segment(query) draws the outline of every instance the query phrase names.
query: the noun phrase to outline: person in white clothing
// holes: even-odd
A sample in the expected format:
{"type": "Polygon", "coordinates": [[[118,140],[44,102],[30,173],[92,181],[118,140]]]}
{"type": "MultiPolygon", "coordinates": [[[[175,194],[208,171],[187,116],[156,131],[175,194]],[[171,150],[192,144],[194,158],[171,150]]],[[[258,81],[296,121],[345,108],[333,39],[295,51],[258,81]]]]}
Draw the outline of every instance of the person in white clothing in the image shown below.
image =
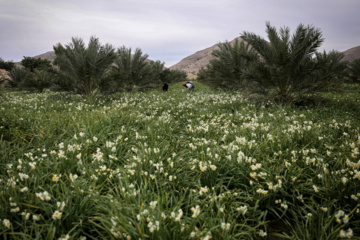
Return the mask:
{"type": "Polygon", "coordinates": [[[183,84],[184,87],[188,89],[193,90],[195,87],[192,81],[190,81],[188,82],[183,84]]]}

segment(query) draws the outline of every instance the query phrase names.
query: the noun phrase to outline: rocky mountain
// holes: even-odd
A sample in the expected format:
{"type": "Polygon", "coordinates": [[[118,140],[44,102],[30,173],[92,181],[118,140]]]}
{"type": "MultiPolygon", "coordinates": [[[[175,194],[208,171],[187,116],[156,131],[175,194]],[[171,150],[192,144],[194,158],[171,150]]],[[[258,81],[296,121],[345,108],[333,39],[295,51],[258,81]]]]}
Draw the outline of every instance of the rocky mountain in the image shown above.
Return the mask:
{"type": "Polygon", "coordinates": [[[56,56],[54,51],[48,51],[48,52],[32,57],[35,58],[39,58],[49,60],[51,62],[53,62],[56,56]]]}
{"type": "Polygon", "coordinates": [[[345,61],[351,61],[357,59],[359,59],[360,57],[360,46],[356,46],[358,47],[354,47],[347,50],[342,53],[345,55],[343,59],[345,61]]]}
{"type": "MultiPolygon", "coordinates": [[[[201,68],[206,66],[209,62],[210,60],[214,58],[211,53],[215,50],[218,49],[218,44],[216,44],[203,50],[197,52],[183,59],[178,63],[170,67],[170,69],[173,69],[185,71],[188,75],[196,75],[201,68]]],[[[229,42],[233,43],[237,39],[240,41],[245,41],[240,37],[238,37],[229,42]]]]}
{"type": "MultiPolygon", "coordinates": [[[[32,57],[35,58],[39,58],[49,60],[51,62],[53,62],[56,56],[54,51],[49,51],[45,53],[38,55],[32,57]]],[[[15,62],[15,65],[18,67],[22,67],[21,62],[15,62]]]]}

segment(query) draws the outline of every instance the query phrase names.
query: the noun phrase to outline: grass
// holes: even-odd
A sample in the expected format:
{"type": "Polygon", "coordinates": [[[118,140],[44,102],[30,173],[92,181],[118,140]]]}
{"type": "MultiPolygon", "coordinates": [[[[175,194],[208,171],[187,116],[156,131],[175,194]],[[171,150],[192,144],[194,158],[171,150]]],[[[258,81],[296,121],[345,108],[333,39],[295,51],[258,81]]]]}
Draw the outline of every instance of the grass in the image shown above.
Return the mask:
{"type": "Polygon", "coordinates": [[[41,94],[2,90],[0,98],[0,235],[2,239],[242,239],[333,239],[344,238],[359,239],[360,161],[359,157],[360,139],[360,86],[347,85],[341,94],[328,93],[323,95],[322,105],[297,108],[270,103],[266,104],[252,103],[240,93],[213,91],[198,82],[194,91],[188,91],[178,84],[171,84],[167,93],[156,90],[145,93],[121,93],[95,100],[69,94],[48,92],[41,94]]]}

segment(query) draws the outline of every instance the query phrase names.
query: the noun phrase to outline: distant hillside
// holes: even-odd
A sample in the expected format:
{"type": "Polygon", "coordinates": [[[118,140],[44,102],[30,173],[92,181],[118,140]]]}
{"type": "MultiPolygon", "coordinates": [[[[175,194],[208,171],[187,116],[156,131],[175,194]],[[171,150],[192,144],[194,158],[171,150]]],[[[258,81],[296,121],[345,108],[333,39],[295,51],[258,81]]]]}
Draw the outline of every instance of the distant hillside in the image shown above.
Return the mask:
{"type": "MultiPolygon", "coordinates": [[[[35,58],[39,58],[49,60],[51,62],[53,62],[56,56],[54,51],[49,51],[45,53],[38,55],[32,57],[35,58]]],[[[18,67],[22,67],[21,62],[15,62],[15,65],[18,67]]]]}
{"type": "Polygon", "coordinates": [[[352,61],[356,59],[359,59],[360,57],[360,46],[356,46],[358,47],[354,47],[343,52],[344,56],[345,55],[343,59],[345,61],[352,61]]]}
{"type": "MultiPolygon", "coordinates": [[[[178,63],[170,67],[170,69],[173,69],[182,70],[189,74],[197,74],[199,70],[203,67],[206,67],[210,60],[214,58],[211,53],[215,50],[218,49],[218,44],[216,44],[212,46],[203,50],[197,52],[183,59],[178,63]]],[[[237,38],[240,41],[245,41],[240,37],[239,37],[232,40],[231,43],[234,43],[237,38]]]]}
{"type": "Polygon", "coordinates": [[[32,57],[35,58],[39,58],[49,60],[51,62],[53,62],[56,56],[54,51],[48,51],[48,52],[32,57]]]}

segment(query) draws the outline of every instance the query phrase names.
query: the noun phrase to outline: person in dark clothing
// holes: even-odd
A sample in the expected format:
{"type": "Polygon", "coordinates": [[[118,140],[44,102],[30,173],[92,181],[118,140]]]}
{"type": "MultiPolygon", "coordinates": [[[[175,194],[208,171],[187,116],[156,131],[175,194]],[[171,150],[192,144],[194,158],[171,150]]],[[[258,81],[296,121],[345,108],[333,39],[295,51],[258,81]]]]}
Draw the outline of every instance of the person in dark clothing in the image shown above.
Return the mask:
{"type": "Polygon", "coordinates": [[[165,92],[169,91],[168,90],[168,86],[169,87],[168,83],[165,82],[162,87],[162,91],[165,92]]]}

